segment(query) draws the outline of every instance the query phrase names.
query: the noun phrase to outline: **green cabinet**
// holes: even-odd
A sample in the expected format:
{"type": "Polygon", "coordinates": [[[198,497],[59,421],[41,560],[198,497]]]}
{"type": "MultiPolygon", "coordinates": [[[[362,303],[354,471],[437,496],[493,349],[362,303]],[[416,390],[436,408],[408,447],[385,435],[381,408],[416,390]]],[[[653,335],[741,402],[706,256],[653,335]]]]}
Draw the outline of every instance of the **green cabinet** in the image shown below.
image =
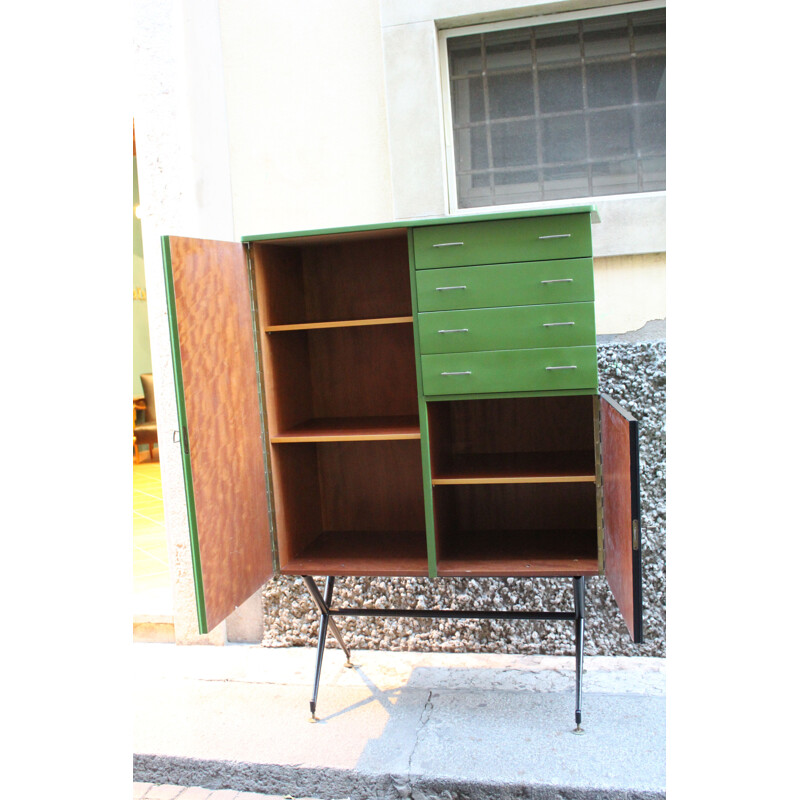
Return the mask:
{"type": "Polygon", "coordinates": [[[164,255],[199,624],[203,632],[215,626],[272,574],[337,576],[607,576],[633,637],[641,636],[636,422],[598,393],[591,236],[592,206],[256,235],[232,244],[165,236],[164,255]]]}

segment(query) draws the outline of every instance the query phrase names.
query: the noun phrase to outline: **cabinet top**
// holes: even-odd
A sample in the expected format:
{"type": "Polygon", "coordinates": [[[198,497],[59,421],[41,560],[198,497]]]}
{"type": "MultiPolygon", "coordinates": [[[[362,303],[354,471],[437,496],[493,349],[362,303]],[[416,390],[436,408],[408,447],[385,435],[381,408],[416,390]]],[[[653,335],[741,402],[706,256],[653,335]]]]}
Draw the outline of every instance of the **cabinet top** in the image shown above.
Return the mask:
{"type": "Polygon", "coordinates": [[[595,205],[581,205],[577,206],[475,214],[466,214],[435,218],[427,218],[352,226],[284,232],[256,235],[243,236],[241,241],[245,243],[250,242],[299,238],[335,234],[340,234],[376,231],[400,231],[419,227],[459,223],[532,217],[590,213],[592,224],[600,221],[595,205]]]}

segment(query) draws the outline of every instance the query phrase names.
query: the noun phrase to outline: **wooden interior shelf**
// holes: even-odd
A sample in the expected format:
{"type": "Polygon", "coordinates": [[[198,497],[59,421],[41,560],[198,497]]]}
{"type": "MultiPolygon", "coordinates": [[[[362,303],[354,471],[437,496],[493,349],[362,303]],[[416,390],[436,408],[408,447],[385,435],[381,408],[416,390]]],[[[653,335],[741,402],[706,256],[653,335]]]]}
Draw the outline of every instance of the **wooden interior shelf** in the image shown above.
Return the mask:
{"type": "Polygon", "coordinates": [[[368,441],[420,439],[419,416],[413,415],[390,417],[346,417],[312,419],[272,436],[271,443],[368,441]]]}
{"type": "Polygon", "coordinates": [[[586,451],[559,451],[542,453],[451,453],[438,467],[438,472],[432,476],[432,485],[506,483],[593,483],[595,479],[594,453],[586,451]]]}
{"type": "Polygon", "coordinates": [[[282,571],[287,574],[303,575],[426,576],[428,571],[425,531],[360,531],[323,531],[304,547],[297,556],[283,564],[282,571]]]}
{"type": "Polygon", "coordinates": [[[413,323],[413,316],[408,316],[360,319],[334,320],[335,321],[270,325],[265,328],[265,333],[272,333],[285,331],[308,330],[364,326],[400,324],[409,324],[413,323]]]}

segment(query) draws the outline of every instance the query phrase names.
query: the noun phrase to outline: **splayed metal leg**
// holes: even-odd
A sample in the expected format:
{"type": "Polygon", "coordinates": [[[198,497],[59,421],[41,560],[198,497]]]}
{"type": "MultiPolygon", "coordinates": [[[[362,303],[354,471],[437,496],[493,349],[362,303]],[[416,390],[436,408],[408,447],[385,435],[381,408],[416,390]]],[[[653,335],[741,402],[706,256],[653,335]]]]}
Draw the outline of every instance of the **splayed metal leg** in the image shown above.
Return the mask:
{"type": "Polygon", "coordinates": [[[573,582],[575,601],[576,678],[576,708],[575,715],[576,727],[573,732],[580,735],[584,732],[581,727],[582,705],[583,646],[584,642],[585,592],[585,577],[574,577],[573,582]]]}
{"type": "Polygon", "coordinates": [[[324,652],[327,632],[329,627],[335,638],[345,654],[347,660],[345,666],[352,667],[349,650],[346,646],[340,631],[334,620],[330,616],[330,606],[332,599],[335,578],[331,575],[326,578],[324,598],[320,593],[313,579],[309,576],[302,576],[312,597],[320,612],[320,623],[314,686],[312,699],[310,703],[311,716],[310,721],[317,722],[315,714],[320,683],[322,663],[324,652]]]}

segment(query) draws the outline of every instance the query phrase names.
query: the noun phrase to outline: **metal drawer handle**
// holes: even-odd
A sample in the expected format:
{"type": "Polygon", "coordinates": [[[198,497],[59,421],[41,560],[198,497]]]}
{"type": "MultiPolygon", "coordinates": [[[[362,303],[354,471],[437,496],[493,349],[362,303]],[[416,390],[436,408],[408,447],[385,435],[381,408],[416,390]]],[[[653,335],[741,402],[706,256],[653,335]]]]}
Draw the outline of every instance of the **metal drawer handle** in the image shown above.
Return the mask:
{"type": "Polygon", "coordinates": [[[465,285],[458,286],[454,286],[436,287],[436,291],[460,290],[466,290],[467,286],[465,285]]]}
{"type": "Polygon", "coordinates": [[[572,234],[566,233],[568,234],[556,234],[540,236],[538,237],[540,240],[545,239],[569,238],[570,238],[572,234]]]}
{"type": "Polygon", "coordinates": [[[461,372],[441,372],[442,377],[443,376],[451,376],[466,375],[470,375],[473,373],[470,371],[463,371],[461,372]]]}
{"type": "Polygon", "coordinates": [[[556,370],[573,369],[577,369],[577,365],[572,365],[568,366],[549,366],[544,369],[549,370],[556,370]]]}
{"type": "Polygon", "coordinates": [[[469,332],[469,328],[464,328],[462,329],[446,329],[438,330],[438,334],[454,333],[469,332]]]}
{"type": "Polygon", "coordinates": [[[431,246],[435,248],[439,247],[462,246],[464,245],[464,242],[449,242],[445,243],[434,244],[431,246]]]}
{"type": "Polygon", "coordinates": [[[574,279],[570,278],[566,278],[562,279],[555,279],[543,280],[539,282],[542,284],[548,284],[566,282],[573,282],[574,279]]]}
{"type": "Polygon", "coordinates": [[[563,322],[543,323],[542,325],[543,327],[566,326],[572,326],[576,324],[573,320],[569,322],[563,322]]]}

